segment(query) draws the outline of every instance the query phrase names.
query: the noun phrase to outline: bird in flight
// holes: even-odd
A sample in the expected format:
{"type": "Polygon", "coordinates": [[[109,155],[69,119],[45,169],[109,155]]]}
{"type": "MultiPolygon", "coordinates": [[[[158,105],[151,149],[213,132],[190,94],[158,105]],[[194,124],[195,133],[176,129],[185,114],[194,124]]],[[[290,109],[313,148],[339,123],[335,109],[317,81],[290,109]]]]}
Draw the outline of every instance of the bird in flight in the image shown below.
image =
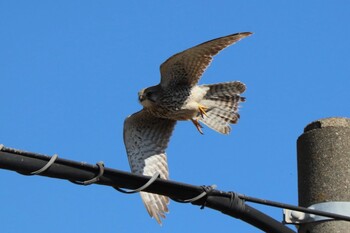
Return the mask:
{"type": "MultiPolygon", "coordinates": [[[[199,132],[203,134],[201,122],[221,134],[230,134],[230,124],[236,124],[239,118],[238,109],[239,103],[245,100],[241,95],[245,90],[245,86],[242,82],[236,81],[205,85],[196,85],[215,55],[223,49],[252,34],[249,31],[230,35],[211,40],[176,54],[167,59],[160,67],[161,79],[159,84],[143,89],[137,94],[143,109],[131,115],[125,119],[123,136],[129,163],[133,173],[152,177],[157,171],[162,179],[168,179],[168,167],[166,153],[166,149],[173,130],[177,121],[191,121],[199,132]]],[[[145,192],[139,192],[146,208],[151,217],[155,219],[160,224],[168,210],[169,197],[145,192]]]]}

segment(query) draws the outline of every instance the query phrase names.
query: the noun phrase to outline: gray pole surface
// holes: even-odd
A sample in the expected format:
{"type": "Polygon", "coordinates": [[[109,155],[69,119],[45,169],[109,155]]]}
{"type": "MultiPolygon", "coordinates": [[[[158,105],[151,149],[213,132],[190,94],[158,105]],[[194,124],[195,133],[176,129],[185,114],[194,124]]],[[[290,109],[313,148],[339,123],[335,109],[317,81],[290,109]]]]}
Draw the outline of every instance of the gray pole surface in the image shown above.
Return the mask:
{"type": "MultiPolygon", "coordinates": [[[[346,118],[328,118],[313,122],[306,127],[303,134],[299,137],[297,143],[298,165],[298,183],[299,205],[305,207],[318,203],[334,201],[345,201],[350,202],[350,119],[346,118]]],[[[342,221],[323,221],[311,223],[302,224],[299,229],[298,233],[342,233],[350,232],[350,222],[342,221]]]]}

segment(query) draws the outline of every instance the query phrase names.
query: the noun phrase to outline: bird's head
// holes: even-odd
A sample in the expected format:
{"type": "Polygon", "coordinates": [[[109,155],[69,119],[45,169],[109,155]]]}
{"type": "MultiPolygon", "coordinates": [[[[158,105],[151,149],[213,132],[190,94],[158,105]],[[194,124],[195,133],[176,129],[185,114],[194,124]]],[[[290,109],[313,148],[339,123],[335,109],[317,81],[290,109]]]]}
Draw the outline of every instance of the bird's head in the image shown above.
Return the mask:
{"type": "Polygon", "coordinates": [[[138,93],[139,102],[145,107],[151,107],[156,105],[158,100],[158,98],[160,91],[158,85],[156,86],[154,86],[143,89],[138,93]]]}

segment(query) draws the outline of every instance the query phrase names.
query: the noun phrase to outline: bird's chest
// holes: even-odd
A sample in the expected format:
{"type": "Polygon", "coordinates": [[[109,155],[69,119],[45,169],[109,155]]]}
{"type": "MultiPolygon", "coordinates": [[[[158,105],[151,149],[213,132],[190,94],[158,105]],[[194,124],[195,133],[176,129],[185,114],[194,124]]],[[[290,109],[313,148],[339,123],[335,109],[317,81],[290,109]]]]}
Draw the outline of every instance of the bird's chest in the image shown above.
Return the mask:
{"type": "Polygon", "coordinates": [[[171,91],[165,92],[161,99],[160,104],[155,108],[153,108],[152,114],[153,114],[159,117],[172,119],[175,120],[188,120],[198,115],[198,105],[200,101],[203,98],[202,94],[198,95],[197,87],[193,88],[184,88],[171,91]]]}
{"type": "Polygon", "coordinates": [[[156,109],[149,109],[150,113],[156,116],[157,117],[175,120],[187,120],[191,119],[195,116],[197,115],[197,110],[193,109],[183,108],[169,108],[159,107],[156,109]]]}

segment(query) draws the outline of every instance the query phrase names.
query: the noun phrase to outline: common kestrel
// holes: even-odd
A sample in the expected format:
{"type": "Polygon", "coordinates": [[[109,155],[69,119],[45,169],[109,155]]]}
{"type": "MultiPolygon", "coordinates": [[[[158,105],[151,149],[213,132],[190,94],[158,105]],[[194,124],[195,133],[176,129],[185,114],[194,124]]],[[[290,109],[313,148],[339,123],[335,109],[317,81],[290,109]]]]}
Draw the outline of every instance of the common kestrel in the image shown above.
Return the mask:
{"type": "MultiPolygon", "coordinates": [[[[160,66],[161,80],[158,85],[145,88],[138,93],[139,101],[142,105],[143,109],[126,118],[124,125],[124,141],[130,166],[133,173],[152,177],[157,171],[162,179],[168,179],[168,168],[166,154],[166,149],[172,132],[177,121],[191,120],[199,132],[203,134],[201,122],[219,133],[227,134],[231,131],[230,124],[238,123],[238,104],[245,99],[239,95],[245,91],[245,84],[237,81],[206,85],[197,85],[197,83],[215,55],[226,47],[253,33],[243,32],[211,40],[174,55],[168,59],[160,66]]],[[[140,195],[149,214],[161,225],[161,218],[165,218],[165,214],[168,210],[167,206],[169,202],[168,197],[151,193],[141,192],[140,195]]]]}

